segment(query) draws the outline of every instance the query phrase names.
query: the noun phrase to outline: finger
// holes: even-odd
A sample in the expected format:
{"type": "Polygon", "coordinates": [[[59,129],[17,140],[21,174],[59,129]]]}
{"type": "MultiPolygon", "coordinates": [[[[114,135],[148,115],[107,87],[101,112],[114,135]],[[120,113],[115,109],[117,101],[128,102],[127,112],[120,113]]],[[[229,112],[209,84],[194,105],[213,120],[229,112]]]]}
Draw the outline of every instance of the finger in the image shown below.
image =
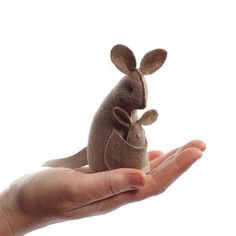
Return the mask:
{"type": "Polygon", "coordinates": [[[121,193],[99,201],[91,203],[88,207],[83,207],[79,209],[75,209],[74,211],[70,213],[70,217],[75,218],[79,215],[86,216],[92,215],[103,214],[112,211],[125,204],[136,201],[142,200],[151,196],[156,195],[161,193],[177,179],[181,175],[197,160],[199,159],[202,153],[200,149],[196,148],[188,148],[179,153],[175,158],[170,160],[163,165],[160,166],[153,174],[148,176],[146,185],[142,188],[135,191],[130,191],[121,193]]]}
{"type": "Polygon", "coordinates": [[[160,157],[160,156],[164,154],[162,151],[150,151],[149,154],[149,161],[151,161],[155,159],[160,157]]]}
{"type": "Polygon", "coordinates": [[[156,170],[155,169],[151,175],[153,179],[153,187],[151,188],[155,189],[154,194],[157,194],[162,192],[171,184],[181,175],[196,161],[201,157],[202,153],[200,149],[193,147],[189,148],[187,148],[182,151],[179,152],[174,158],[170,159],[164,163],[162,163],[156,170]]]}
{"type": "Polygon", "coordinates": [[[151,170],[158,167],[159,165],[165,161],[167,161],[172,158],[178,153],[188,148],[193,147],[200,149],[202,151],[203,151],[207,148],[206,147],[205,143],[200,140],[193,140],[183,146],[182,146],[178,148],[174,149],[166,154],[163,155],[156,159],[151,162],[150,163],[150,168],[151,170]]]}
{"type": "Polygon", "coordinates": [[[146,198],[163,192],[169,186],[180,176],[196,161],[201,157],[202,153],[201,149],[191,147],[183,150],[177,154],[174,158],[170,159],[164,163],[164,162],[151,173],[147,176],[147,180],[146,185],[135,192],[122,193],[120,201],[129,202],[145,199],[146,198]]]}
{"type": "Polygon", "coordinates": [[[205,151],[206,147],[206,145],[203,141],[199,140],[194,140],[192,141],[191,141],[180,148],[179,149],[178,151],[181,151],[187,148],[194,147],[200,149],[201,151],[205,151]]]}
{"type": "Polygon", "coordinates": [[[151,196],[156,195],[161,193],[165,190],[179,177],[196,161],[201,157],[202,153],[201,149],[195,148],[188,148],[179,153],[175,158],[170,160],[157,168],[151,175],[148,175],[146,185],[142,188],[141,188],[136,191],[123,193],[112,198],[113,205],[118,206],[127,203],[135,201],[142,200],[151,196]]]}
{"type": "Polygon", "coordinates": [[[86,174],[78,173],[78,176],[73,178],[73,182],[70,185],[69,191],[70,195],[70,200],[78,205],[85,205],[94,202],[122,193],[122,192],[134,190],[144,186],[146,182],[146,175],[141,171],[134,169],[122,168],[124,169],[119,169],[97,173],[92,173],[88,175],[86,174]]]}

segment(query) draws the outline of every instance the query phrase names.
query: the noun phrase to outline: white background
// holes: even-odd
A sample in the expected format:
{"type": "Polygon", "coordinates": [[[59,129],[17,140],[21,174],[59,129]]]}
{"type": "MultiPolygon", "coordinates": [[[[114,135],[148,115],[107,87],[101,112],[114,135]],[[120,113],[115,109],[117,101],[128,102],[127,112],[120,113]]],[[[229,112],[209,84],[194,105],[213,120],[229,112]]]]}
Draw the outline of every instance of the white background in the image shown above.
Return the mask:
{"type": "Polygon", "coordinates": [[[139,62],[146,52],[155,48],[165,48],[168,52],[168,58],[164,66],[155,74],[147,77],[149,92],[149,108],[156,108],[159,113],[158,121],[146,129],[150,149],[158,149],[166,151],[197,138],[205,141],[208,147],[202,159],[169,188],[164,194],[144,201],[128,205],[106,215],[53,225],[28,234],[32,236],[41,235],[149,235],[174,236],[217,235],[236,235],[235,223],[236,205],[235,182],[236,176],[235,135],[236,131],[235,92],[236,68],[235,64],[236,46],[235,25],[236,19],[234,1],[227,0],[169,1],[143,1],[91,1],[8,1],[0,0],[0,164],[0,189],[4,189],[15,179],[27,173],[38,169],[43,162],[51,158],[67,156],[76,152],[86,145],[90,123],[94,113],[104,97],[123,75],[110,62],[109,54],[112,46],[118,43],[126,44],[133,50],[139,62]]]}

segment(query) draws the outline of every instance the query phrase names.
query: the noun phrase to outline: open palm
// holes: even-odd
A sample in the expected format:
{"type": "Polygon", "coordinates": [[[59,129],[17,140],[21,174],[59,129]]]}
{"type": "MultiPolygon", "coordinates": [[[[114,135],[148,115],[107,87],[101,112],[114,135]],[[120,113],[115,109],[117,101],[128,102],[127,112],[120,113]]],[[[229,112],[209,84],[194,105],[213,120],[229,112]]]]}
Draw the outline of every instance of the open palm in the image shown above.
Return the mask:
{"type": "MultiPolygon", "coordinates": [[[[17,210],[20,214],[25,216],[24,219],[25,228],[30,227],[41,227],[52,223],[106,213],[128,203],[144,199],[162,192],[193,164],[196,160],[200,158],[201,154],[205,149],[205,144],[200,141],[192,141],[187,144],[179,148],[173,150],[166,154],[164,154],[159,151],[153,151],[149,153],[151,171],[147,175],[141,171],[134,169],[123,168],[104,172],[93,173],[87,168],[81,168],[77,170],[62,168],[49,168],[33,174],[25,176],[19,179],[11,186],[13,195],[8,199],[13,199],[17,204],[13,210],[17,210]]],[[[16,228],[21,224],[20,220],[12,223],[12,229],[16,228]]]]}

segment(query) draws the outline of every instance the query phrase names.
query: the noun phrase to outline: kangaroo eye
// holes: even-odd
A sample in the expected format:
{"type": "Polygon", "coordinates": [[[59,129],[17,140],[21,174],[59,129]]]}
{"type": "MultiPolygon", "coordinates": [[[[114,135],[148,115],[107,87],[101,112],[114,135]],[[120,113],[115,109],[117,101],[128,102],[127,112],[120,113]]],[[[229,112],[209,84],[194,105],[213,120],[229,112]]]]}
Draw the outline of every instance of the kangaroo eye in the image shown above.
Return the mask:
{"type": "Polygon", "coordinates": [[[129,93],[133,93],[133,87],[130,85],[127,86],[127,90],[129,93]]]}

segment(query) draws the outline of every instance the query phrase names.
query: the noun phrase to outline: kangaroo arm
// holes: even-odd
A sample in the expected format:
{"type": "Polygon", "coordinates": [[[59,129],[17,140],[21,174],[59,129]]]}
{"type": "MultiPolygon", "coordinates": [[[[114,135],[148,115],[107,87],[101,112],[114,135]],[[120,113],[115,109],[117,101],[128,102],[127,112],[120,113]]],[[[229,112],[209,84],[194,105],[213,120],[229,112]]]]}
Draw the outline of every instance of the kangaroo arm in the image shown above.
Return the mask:
{"type": "Polygon", "coordinates": [[[87,159],[87,147],[86,147],[82,149],[82,150],[75,154],[69,157],[57,159],[53,159],[48,161],[43,164],[43,166],[52,167],[62,167],[69,168],[73,169],[82,167],[83,166],[88,164],[87,159]]]}

